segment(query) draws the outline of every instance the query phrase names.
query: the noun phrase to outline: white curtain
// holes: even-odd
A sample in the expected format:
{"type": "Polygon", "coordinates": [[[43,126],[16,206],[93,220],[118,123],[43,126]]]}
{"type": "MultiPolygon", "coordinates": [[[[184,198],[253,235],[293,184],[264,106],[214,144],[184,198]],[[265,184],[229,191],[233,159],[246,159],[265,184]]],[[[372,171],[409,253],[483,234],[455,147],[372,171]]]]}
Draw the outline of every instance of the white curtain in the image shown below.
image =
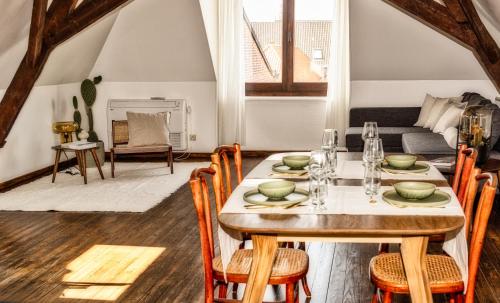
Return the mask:
{"type": "Polygon", "coordinates": [[[244,53],[243,44],[244,40],[243,29],[243,11],[242,0],[218,0],[219,11],[218,34],[218,62],[217,85],[218,117],[218,138],[219,144],[231,144],[236,142],[244,144],[244,117],[245,87],[244,64],[244,53]]]}
{"type": "Polygon", "coordinates": [[[326,110],[326,128],[332,128],[337,129],[339,136],[339,146],[345,146],[345,131],[348,124],[348,116],[350,97],[350,59],[349,36],[349,0],[335,0],[335,18],[332,30],[331,43],[331,52],[329,64],[328,79],[328,86],[326,110]]]}

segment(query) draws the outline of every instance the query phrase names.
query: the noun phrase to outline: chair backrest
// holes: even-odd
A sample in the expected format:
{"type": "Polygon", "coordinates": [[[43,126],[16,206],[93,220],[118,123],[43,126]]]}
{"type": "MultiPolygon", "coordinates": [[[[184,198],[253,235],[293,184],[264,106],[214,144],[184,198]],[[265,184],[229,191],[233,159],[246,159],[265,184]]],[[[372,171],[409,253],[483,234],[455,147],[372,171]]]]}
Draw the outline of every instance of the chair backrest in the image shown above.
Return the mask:
{"type": "Polygon", "coordinates": [[[237,180],[237,186],[243,180],[242,165],[241,148],[240,144],[236,143],[231,146],[225,145],[217,147],[214,151],[211,156],[212,163],[217,164],[221,168],[221,172],[220,178],[222,189],[222,206],[226,200],[231,194],[233,189],[232,186],[231,166],[230,161],[228,156],[232,154],[233,157],[237,180]]]}
{"type": "Polygon", "coordinates": [[[128,125],[128,121],[126,120],[113,120],[112,123],[112,135],[113,147],[114,147],[119,144],[127,144],[129,140],[128,125]]]}
{"type": "Polygon", "coordinates": [[[470,175],[475,165],[478,153],[474,148],[468,148],[467,149],[465,145],[461,145],[458,154],[452,188],[462,206],[464,206],[464,201],[470,179],[470,175]]]}
{"type": "Polygon", "coordinates": [[[212,261],[215,255],[211,210],[210,195],[207,180],[207,176],[211,177],[212,181],[213,189],[216,200],[220,198],[221,187],[219,175],[220,170],[218,169],[216,164],[211,164],[209,168],[201,168],[193,170],[189,181],[192,193],[194,205],[197,213],[202,254],[204,267],[205,283],[205,298],[206,302],[213,302],[214,295],[213,274],[213,270],[212,261]]]}
{"type": "Polygon", "coordinates": [[[488,223],[495,197],[497,182],[496,176],[490,173],[483,173],[475,177],[476,181],[482,180],[486,180],[482,190],[472,225],[472,232],[470,237],[469,252],[469,268],[468,283],[465,302],[474,302],[474,293],[481,254],[482,251],[488,223]]]}

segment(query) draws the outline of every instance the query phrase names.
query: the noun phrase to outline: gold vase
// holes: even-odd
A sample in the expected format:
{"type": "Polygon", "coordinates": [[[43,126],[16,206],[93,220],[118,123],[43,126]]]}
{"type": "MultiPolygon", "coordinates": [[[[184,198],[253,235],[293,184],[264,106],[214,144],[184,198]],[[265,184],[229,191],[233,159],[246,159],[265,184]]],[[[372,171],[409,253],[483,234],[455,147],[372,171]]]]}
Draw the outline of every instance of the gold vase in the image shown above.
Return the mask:
{"type": "Polygon", "coordinates": [[[75,132],[79,127],[78,123],[77,123],[73,121],[63,121],[59,122],[54,122],[52,128],[54,132],[55,133],[60,135],[60,142],[61,144],[71,142],[73,142],[73,132],[75,132]]]}

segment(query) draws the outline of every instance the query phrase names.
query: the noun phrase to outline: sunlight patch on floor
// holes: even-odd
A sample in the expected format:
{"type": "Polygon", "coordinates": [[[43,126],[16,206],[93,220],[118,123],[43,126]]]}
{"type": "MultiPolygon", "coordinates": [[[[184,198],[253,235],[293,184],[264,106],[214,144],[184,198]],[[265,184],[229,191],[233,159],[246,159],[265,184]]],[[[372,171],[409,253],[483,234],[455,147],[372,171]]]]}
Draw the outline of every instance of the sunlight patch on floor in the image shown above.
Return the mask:
{"type": "Polygon", "coordinates": [[[102,300],[111,301],[117,300],[134,282],[161,254],[166,248],[159,247],[123,246],[117,245],[95,245],[67,265],[67,268],[70,272],[65,275],[62,281],[67,287],[59,298],[72,299],[102,300]]]}

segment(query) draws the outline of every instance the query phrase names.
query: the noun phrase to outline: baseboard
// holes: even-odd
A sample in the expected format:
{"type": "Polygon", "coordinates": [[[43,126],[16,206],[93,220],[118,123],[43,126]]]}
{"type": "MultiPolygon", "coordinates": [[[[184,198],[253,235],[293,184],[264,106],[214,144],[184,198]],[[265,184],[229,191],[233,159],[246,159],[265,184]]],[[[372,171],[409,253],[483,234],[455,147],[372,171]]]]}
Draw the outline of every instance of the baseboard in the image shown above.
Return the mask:
{"type": "MultiPolygon", "coordinates": [[[[52,165],[29,173],[15,178],[4,182],[0,183],[0,192],[5,192],[17,187],[31,182],[42,177],[52,174],[54,166],[52,165]]],[[[76,157],[71,159],[60,162],[59,166],[59,170],[63,170],[75,165],[76,165],[76,157]]]]}

